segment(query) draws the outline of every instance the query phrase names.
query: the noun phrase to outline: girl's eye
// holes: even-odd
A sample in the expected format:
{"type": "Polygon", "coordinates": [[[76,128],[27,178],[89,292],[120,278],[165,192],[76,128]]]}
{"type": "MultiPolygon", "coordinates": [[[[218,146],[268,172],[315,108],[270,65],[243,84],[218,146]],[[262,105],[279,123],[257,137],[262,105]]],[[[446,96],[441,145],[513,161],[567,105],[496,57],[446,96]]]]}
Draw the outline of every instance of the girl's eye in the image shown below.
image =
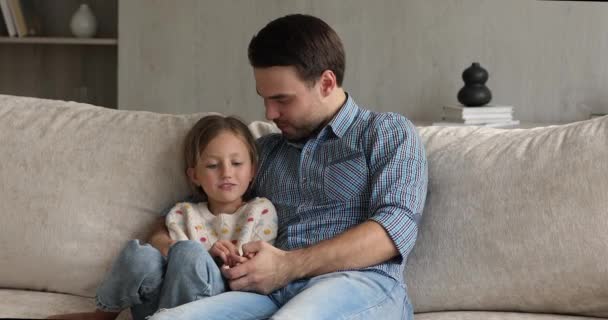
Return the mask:
{"type": "Polygon", "coordinates": [[[210,164],[206,165],[206,168],[211,169],[217,168],[217,164],[210,164]]]}
{"type": "Polygon", "coordinates": [[[232,164],[235,166],[239,166],[242,165],[242,162],[233,162],[232,164]]]}

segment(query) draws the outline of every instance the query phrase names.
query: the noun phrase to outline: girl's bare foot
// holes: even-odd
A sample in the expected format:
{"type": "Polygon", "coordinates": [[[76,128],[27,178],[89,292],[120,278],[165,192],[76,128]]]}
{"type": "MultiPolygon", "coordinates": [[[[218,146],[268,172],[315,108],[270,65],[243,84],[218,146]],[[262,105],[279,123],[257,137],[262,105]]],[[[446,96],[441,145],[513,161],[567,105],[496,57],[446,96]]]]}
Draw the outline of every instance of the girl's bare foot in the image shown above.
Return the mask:
{"type": "Polygon", "coordinates": [[[50,316],[46,319],[54,319],[75,320],[115,320],[118,316],[120,312],[107,312],[99,310],[94,311],[96,312],[77,313],[63,314],[50,316]]]}

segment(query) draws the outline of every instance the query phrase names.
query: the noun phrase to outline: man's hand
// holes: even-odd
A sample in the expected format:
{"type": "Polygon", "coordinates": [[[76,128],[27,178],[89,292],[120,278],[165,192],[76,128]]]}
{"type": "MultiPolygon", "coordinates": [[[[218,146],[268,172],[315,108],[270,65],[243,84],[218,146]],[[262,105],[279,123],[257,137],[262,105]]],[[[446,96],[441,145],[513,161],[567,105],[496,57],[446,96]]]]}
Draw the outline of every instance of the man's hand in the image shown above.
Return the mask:
{"type": "Polygon", "coordinates": [[[223,274],[229,281],[229,285],[232,290],[239,291],[249,291],[264,294],[268,294],[277,289],[285,286],[291,281],[295,279],[292,263],[289,259],[289,252],[280,250],[265,242],[261,241],[248,243],[243,245],[243,256],[250,259],[233,267],[221,269],[223,274]]]}

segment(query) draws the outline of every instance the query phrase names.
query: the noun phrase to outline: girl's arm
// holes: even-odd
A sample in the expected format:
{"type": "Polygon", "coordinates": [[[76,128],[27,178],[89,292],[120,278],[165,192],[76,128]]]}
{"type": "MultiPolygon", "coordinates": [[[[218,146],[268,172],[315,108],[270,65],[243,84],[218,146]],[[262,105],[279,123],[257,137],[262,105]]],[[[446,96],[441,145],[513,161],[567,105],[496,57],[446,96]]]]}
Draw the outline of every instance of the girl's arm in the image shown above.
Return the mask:
{"type": "Polygon", "coordinates": [[[276,239],[278,228],[278,219],[275,206],[267,199],[265,198],[259,198],[255,200],[254,206],[256,213],[256,224],[253,230],[251,242],[259,240],[274,244],[274,240],[276,239]]]}
{"type": "Polygon", "coordinates": [[[169,249],[175,241],[170,238],[169,233],[166,227],[165,222],[165,217],[160,217],[153,227],[151,234],[148,240],[148,243],[160,251],[163,256],[167,256],[169,249]]]}

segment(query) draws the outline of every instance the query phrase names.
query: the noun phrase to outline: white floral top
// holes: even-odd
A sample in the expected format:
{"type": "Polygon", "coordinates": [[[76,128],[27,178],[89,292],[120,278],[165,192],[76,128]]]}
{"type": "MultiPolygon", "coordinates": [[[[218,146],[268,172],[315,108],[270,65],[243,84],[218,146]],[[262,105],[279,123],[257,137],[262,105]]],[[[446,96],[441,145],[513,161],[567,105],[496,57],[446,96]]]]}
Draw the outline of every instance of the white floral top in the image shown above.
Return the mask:
{"type": "Polygon", "coordinates": [[[268,242],[272,244],[277,235],[278,221],[276,210],[272,203],[267,198],[256,198],[243,205],[232,214],[226,214],[222,213],[215,215],[210,212],[206,202],[194,203],[183,202],[175,205],[166,216],[166,223],[171,239],[178,241],[187,240],[193,240],[200,241],[208,251],[217,240],[228,240],[235,244],[241,254],[242,252],[241,246],[246,243],[259,240],[268,242]]]}

